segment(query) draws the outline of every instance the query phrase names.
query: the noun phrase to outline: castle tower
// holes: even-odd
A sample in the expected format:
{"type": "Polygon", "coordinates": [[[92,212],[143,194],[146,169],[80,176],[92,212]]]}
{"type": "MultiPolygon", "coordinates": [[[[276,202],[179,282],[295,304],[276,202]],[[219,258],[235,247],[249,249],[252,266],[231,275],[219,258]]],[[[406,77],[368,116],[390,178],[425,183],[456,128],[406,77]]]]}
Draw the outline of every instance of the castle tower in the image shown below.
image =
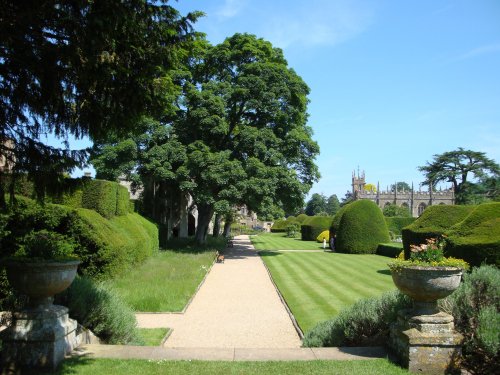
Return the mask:
{"type": "Polygon", "coordinates": [[[365,174],[364,170],[360,176],[359,168],[358,167],[358,172],[356,177],[356,171],[353,171],[352,178],[352,193],[356,198],[356,196],[364,191],[365,183],[366,185],[365,178],[365,174]]]}

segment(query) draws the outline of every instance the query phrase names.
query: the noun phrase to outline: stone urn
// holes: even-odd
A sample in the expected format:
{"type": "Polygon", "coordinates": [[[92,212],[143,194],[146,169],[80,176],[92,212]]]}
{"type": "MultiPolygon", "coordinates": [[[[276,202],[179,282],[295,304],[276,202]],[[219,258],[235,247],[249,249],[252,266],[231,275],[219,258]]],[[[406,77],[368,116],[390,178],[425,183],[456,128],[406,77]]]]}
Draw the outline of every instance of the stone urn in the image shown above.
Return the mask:
{"type": "Polygon", "coordinates": [[[63,291],[71,285],[76,275],[78,266],[81,262],[77,260],[61,261],[39,261],[35,262],[25,261],[9,260],[4,262],[6,269],[9,282],[13,288],[29,297],[29,308],[48,307],[53,304],[53,296],[63,291]]]}
{"type": "Polygon", "coordinates": [[[419,266],[405,266],[392,271],[392,277],[396,286],[400,291],[413,299],[414,303],[414,307],[413,312],[417,315],[430,315],[438,313],[437,300],[444,298],[451,294],[459,286],[463,270],[457,267],[441,267],[419,266]]]}

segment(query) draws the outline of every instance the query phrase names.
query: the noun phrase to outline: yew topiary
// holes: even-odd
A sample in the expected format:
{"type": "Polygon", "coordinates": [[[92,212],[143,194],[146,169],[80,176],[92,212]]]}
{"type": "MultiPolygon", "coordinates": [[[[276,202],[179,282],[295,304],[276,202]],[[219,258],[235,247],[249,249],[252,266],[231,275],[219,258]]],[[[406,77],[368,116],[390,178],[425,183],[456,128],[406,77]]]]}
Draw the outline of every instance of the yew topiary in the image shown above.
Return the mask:
{"type": "Polygon", "coordinates": [[[349,204],[342,215],[336,235],[336,250],[339,252],[357,254],[375,254],[379,243],[386,243],[390,241],[389,232],[381,210],[375,203],[369,200],[360,200],[349,204]]]}

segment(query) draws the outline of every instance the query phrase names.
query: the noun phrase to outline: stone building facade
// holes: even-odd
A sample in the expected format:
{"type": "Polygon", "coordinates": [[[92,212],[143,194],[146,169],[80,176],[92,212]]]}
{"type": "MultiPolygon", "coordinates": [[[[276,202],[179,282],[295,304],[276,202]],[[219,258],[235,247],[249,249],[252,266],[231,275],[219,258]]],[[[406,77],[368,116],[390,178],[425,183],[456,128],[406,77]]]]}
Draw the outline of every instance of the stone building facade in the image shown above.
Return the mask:
{"type": "Polygon", "coordinates": [[[369,199],[373,201],[382,209],[388,205],[395,204],[401,207],[405,207],[410,211],[412,216],[416,217],[420,216],[425,209],[429,206],[436,205],[453,205],[455,201],[454,193],[453,189],[433,191],[430,187],[428,191],[414,190],[412,183],[412,188],[408,191],[403,190],[399,191],[397,189],[392,190],[381,191],[378,183],[376,191],[365,190],[365,175],[364,170],[360,175],[359,170],[357,175],[353,171],[352,178],[352,192],[354,199],[369,199]]]}

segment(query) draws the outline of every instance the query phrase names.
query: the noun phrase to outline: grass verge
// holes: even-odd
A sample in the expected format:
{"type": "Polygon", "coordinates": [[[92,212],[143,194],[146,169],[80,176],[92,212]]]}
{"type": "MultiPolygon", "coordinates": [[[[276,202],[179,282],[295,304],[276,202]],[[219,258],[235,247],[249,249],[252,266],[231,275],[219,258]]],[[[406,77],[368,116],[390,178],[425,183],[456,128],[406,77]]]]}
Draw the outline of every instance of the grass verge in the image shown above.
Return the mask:
{"type": "Polygon", "coordinates": [[[215,257],[215,251],[224,247],[225,243],[220,241],[202,249],[188,242],[183,245],[176,243],[172,246],[175,250],[163,250],[122,276],[110,281],[111,286],[116,290],[123,300],[137,312],[175,312],[182,311],[185,306],[193,295],[206,274],[215,257]]]}
{"type": "Polygon", "coordinates": [[[270,271],[275,282],[304,333],[320,322],[329,319],[338,314],[340,310],[352,304],[362,298],[378,296],[384,292],[395,289],[387,264],[388,258],[376,255],[356,255],[320,252],[309,253],[305,252],[277,252],[261,251],[260,255],[270,271]]]}
{"type": "Polygon", "coordinates": [[[153,328],[149,329],[143,328],[138,329],[138,334],[144,343],[145,346],[160,346],[163,340],[169,332],[171,330],[168,328],[153,328]]]}
{"type": "Polygon", "coordinates": [[[68,374],[75,375],[94,375],[99,374],[114,375],[143,374],[157,375],[170,374],[194,374],[201,375],[248,374],[270,375],[285,374],[289,375],[298,374],[325,374],[348,375],[360,374],[383,375],[396,375],[409,374],[405,370],[384,359],[352,361],[301,361],[279,362],[275,361],[259,362],[232,362],[210,361],[167,361],[103,359],[73,358],[63,362],[61,369],[55,374],[64,375],[68,374]]]}
{"type": "Polygon", "coordinates": [[[323,244],[315,241],[304,241],[299,238],[290,238],[286,237],[286,233],[263,233],[258,235],[250,237],[253,245],[258,250],[323,250],[323,244]]]}

